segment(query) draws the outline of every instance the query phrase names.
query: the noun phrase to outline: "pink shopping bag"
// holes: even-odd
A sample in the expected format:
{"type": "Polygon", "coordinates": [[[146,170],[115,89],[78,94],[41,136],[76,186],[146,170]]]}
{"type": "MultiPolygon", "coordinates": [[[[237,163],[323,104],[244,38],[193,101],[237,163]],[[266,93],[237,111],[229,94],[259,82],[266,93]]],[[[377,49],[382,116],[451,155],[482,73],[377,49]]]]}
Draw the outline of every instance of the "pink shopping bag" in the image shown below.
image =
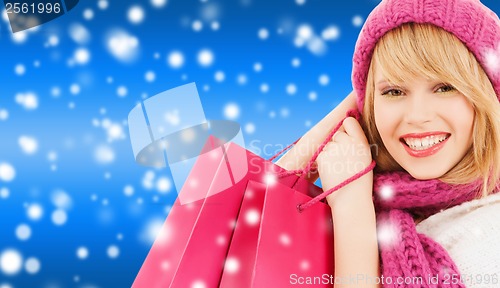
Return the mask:
{"type": "MultiPolygon", "coordinates": [[[[309,171],[319,152],[326,143],[327,138],[304,170],[288,171],[270,162],[233,143],[212,145],[224,142],[211,138],[206,146],[210,148],[199,157],[181,191],[184,200],[191,194],[198,196],[205,193],[205,198],[183,205],[176,201],[136,278],[132,287],[285,287],[300,284],[299,277],[322,277],[334,274],[333,259],[333,229],[330,209],[324,200],[326,195],[356,179],[359,175],[354,176],[326,192],[302,177],[309,171]],[[242,171],[247,174],[243,177],[233,177],[242,171]]],[[[375,167],[373,163],[360,174],[368,172],[375,167]]]]}
{"type": "Polygon", "coordinates": [[[225,156],[221,148],[201,155],[195,165],[181,192],[186,194],[206,191],[207,197],[189,204],[183,205],[176,201],[136,278],[132,287],[191,287],[198,284],[202,287],[218,287],[222,277],[224,265],[229,248],[235,243],[232,239],[235,225],[242,205],[243,198],[254,183],[264,183],[268,181],[276,181],[285,187],[294,185],[298,181],[298,176],[292,175],[283,178],[268,180],[272,177],[283,171],[283,169],[233,143],[225,145],[225,156]],[[228,172],[237,169],[237,165],[247,165],[248,172],[241,182],[236,183],[228,189],[211,195],[212,191],[218,191],[217,186],[225,185],[229,178],[228,172]],[[241,152],[245,152],[247,161],[226,161],[225,159],[235,159],[241,152]],[[189,184],[194,178],[197,182],[196,190],[189,184]]]}
{"type": "Polygon", "coordinates": [[[329,205],[321,202],[302,212],[297,212],[297,205],[308,201],[312,198],[306,193],[279,183],[265,184],[249,181],[241,207],[236,227],[226,260],[221,282],[219,287],[287,287],[298,284],[305,284],[306,277],[323,277],[316,287],[322,287],[331,286],[328,275],[333,275],[334,270],[333,251],[333,227],[329,205]]]}

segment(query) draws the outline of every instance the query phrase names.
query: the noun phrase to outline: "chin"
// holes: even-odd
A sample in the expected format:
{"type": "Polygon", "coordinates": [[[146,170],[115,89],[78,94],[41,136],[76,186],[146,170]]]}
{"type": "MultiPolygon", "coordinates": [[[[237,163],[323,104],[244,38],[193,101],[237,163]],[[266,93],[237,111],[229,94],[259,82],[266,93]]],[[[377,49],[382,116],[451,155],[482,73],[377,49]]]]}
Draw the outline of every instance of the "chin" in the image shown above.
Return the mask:
{"type": "Polygon", "coordinates": [[[411,169],[406,170],[412,177],[418,180],[427,180],[436,179],[441,177],[447,172],[438,171],[430,169],[423,169],[419,170],[411,169]]]}

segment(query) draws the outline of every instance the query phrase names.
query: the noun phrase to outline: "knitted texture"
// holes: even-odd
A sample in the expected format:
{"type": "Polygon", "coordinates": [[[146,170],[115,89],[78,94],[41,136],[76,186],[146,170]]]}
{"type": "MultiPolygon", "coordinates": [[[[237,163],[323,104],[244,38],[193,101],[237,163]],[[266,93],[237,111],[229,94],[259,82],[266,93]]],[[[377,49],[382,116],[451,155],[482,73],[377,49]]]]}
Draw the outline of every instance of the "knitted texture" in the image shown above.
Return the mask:
{"type": "Polygon", "coordinates": [[[438,180],[416,180],[407,173],[403,172],[391,172],[374,175],[374,202],[376,206],[380,253],[381,257],[381,273],[386,280],[383,287],[465,287],[462,283],[452,284],[450,279],[461,274],[457,267],[444,248],[424,234],[417,233],[412,215],[428,216],[443,210],[473,199],[479,195],[481,188],[479,181],[470,184],[456,185],[447,184],[438,180]],[[430,281],[431,277],[439,281],[436,283],[430,281]],[[401,280],[410,281],[399,283],[401,280]]]}
{"type": "Polygon", "coordinates": [[[379,39],[389,31],[405,23],[426,23],[435,25],[453,34],[464,43],[467,48],[473,53],[492,83],[498,98],[500,99],[500,21],[497,15],[477,0],[383,0],[371,13],[366,20],[357,41],[353,58],[353,66],[352,81],[357,97],[358,111],[362,111],[365,96],[367,76],[374,49],[379,39]]]}

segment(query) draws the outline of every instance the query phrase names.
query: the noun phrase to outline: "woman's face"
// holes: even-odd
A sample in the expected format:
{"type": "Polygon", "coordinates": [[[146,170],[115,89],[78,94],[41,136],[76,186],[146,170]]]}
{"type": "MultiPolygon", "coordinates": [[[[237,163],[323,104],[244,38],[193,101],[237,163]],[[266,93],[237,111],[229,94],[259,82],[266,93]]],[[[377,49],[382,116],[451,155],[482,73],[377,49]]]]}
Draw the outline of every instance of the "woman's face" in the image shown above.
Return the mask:
{"type": "Polygon", "coordinates": [[[465,155],[472,144],[474,113],[473,108],[464,95],[448,84],[438,81],[429,81],[423,78],[411,79],[402,86],[390,85],[375,64],[375,84],[374,107],[375,124],[387,150],[400,166],[416,179],[431,179],[440,177],[454,167],[465,155]]]}

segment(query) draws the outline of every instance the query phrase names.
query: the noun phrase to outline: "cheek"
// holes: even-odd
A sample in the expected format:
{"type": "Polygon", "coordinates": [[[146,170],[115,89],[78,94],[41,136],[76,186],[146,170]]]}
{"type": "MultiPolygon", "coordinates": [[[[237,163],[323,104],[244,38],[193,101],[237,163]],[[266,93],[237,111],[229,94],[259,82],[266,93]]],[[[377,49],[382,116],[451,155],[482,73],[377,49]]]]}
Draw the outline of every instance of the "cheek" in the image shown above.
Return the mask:
{"type": "Polygon", "coordinates": [[[375,123],[378,131],[384,142],[389,137],[394,133],[397,126],[396,112],[394,107],[385,103],[381,103],[382,101],[375,98],[374,101],[374,113],[375,123]]]}
{"type": "Polygon", "coordinates": [[[467,143],[468,142],[472,142],[472,135],[475,116],[474,110],[471,104],[467,101],[465,97],[461,97],[460,101],[455,101],[451,102],[446,105],[446,109],[443,108],[443,111],[448,111],[448,119],[450,119],[450,122],[453,122],[455,127],[456,132],[460,132],[463,138],[468,139],[467,143]]]}

